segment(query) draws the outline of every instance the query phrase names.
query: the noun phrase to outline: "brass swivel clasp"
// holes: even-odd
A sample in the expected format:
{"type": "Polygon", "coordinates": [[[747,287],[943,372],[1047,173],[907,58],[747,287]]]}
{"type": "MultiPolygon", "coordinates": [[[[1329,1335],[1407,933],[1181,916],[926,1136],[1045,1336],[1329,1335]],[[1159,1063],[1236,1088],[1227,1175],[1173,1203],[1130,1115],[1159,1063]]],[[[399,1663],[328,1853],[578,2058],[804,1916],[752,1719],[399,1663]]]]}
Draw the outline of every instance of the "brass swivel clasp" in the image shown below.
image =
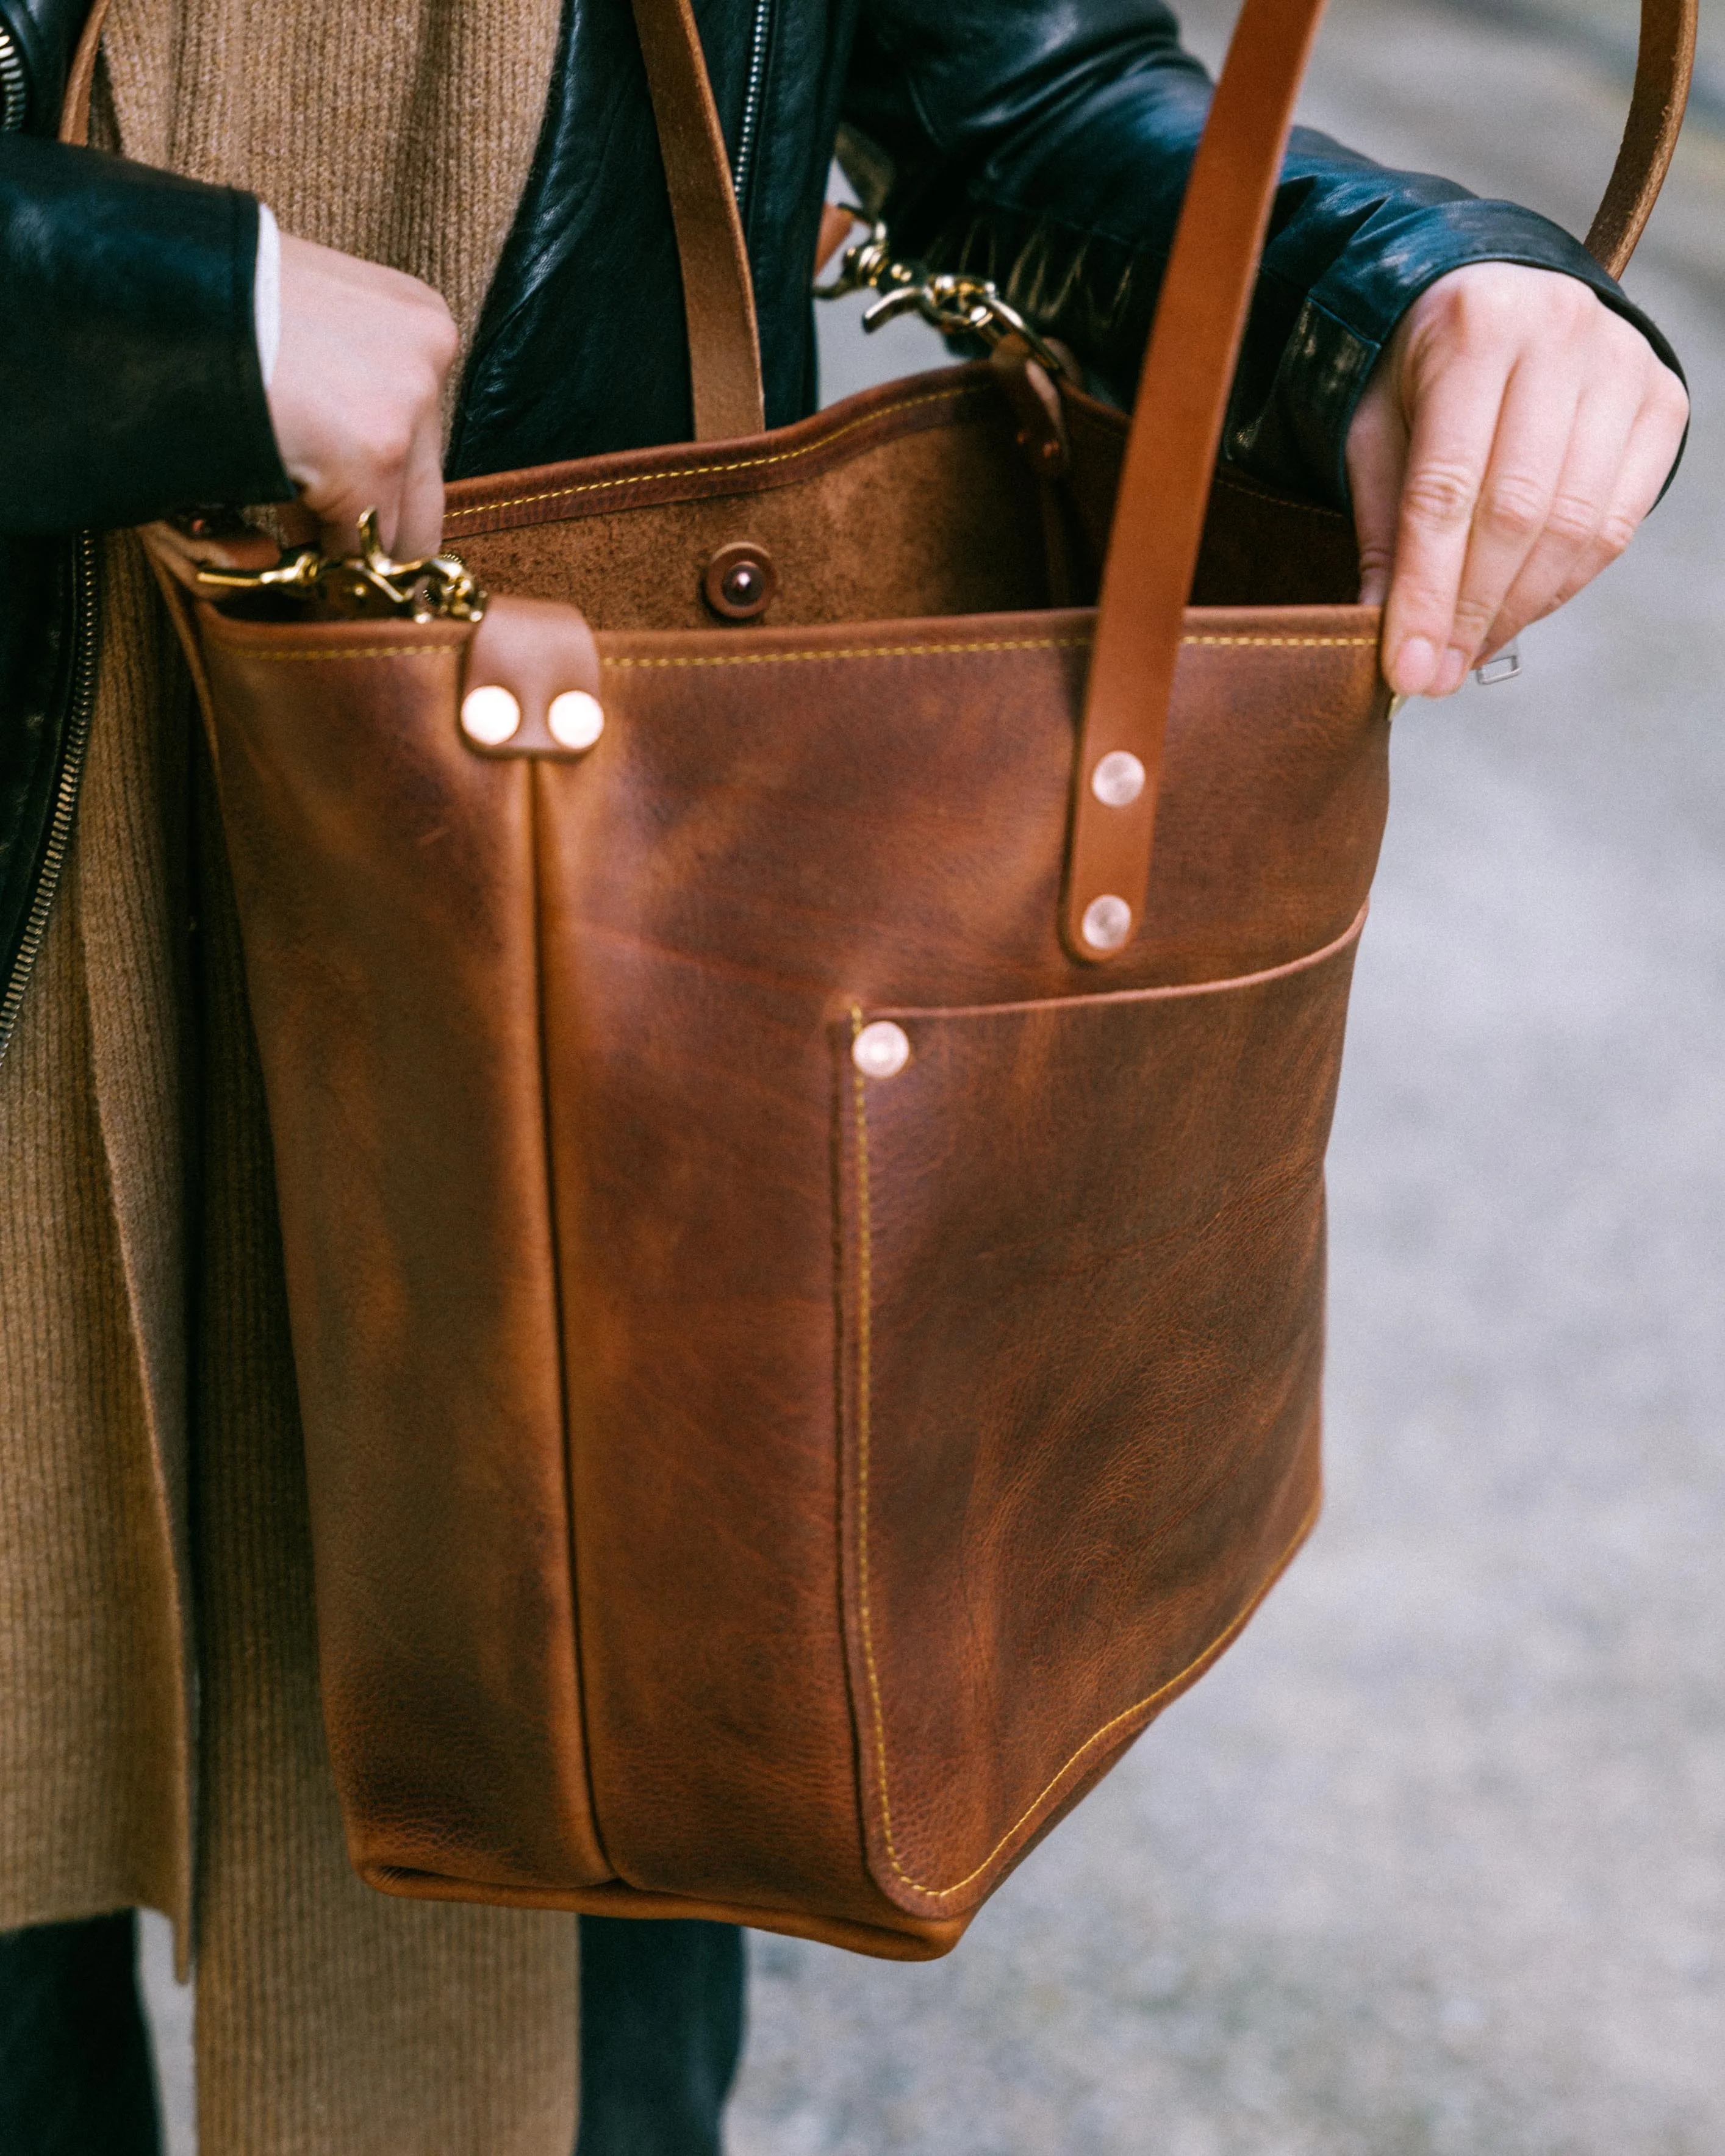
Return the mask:
{"type": "MultiPolygon", "coordinates": [[[[862,314],[862,327],[871,333],[897,316],[913,311],[944,335],[973,335],[992,348],[1012,336],[1020,338],[1034,357],[1053,376],[1066,372],[1060,357],[988,280],[955,273],[932,272],[922,264],[901,262],[894,256],[886,224],[875,219],[865,236],[846,247],[833,278],[814,286],[816,298],[833,300],[858,290],[872,290],[881,295],[862,314]]],[[[860,222],[868,222],[861,210],[851,211],[860,222]]]]}
{"type": "Polygon", "coordinates": [[[394,561],[380,546],[376,511],[368,509],[359,520],[360,552],[347,557],[326,556],[314,545],[285,550],[275,566],[258,572],[202,566],[198,572],[198,584],[213,592],[280,594],[303,598],[336,618],[479,620],[484,614],[488,596],[457,555],[445,553],[407,561],[394,561]]]}

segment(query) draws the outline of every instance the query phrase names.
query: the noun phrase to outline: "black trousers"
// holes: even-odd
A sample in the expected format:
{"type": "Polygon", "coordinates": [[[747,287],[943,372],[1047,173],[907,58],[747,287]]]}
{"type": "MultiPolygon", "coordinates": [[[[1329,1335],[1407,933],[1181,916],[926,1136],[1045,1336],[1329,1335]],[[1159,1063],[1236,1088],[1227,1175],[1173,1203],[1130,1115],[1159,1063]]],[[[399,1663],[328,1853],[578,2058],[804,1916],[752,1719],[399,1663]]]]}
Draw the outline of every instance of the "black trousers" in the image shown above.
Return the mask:
{"type": "MultiPolygon", "coordinates": [[[[582,1918],[582,2110],[577,2156],[721,2156],[723,2107],[737,2070],[742,2041],[745,1966],[742,1933],[730,1925],[582,1918]]],[[[0,1933],[0,2156],[160,2156],[162,2140],[153,2070],[136,1982],[136,1919],[130,1913],[0,1933]]]]}

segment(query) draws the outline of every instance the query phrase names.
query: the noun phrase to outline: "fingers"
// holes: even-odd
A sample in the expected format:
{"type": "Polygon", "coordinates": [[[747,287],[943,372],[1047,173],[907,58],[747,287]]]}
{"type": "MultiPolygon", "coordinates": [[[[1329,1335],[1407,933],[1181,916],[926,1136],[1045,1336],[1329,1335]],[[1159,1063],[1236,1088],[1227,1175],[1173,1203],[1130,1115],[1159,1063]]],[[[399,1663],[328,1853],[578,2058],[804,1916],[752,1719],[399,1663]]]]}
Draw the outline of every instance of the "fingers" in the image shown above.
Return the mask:
{"type": "MultiPolygon", "coordinates": [[[[1601,544],[1602,528],[1614,501],[1638,417],[1638,401],[1609,383],[1582,396],[1543,528],[1499,603],[1497,611],[1479,641],[1481,653],[1501,648],[1580,588],[1621,551],[1620,544],[1607,551],[1601,544]]],[[[1623,533],[1624,544],[1635,525],[1623,533]]]]}
{"type": "Polygon", "coordinates": [[[1399,695],[1439,694],[1454,639],[1455,613],[1478,506],[1495,441],[1503,382],[1497,370],[1466,355],[1440,372],[1414,409],[1398,520],[1394,578],[1387,603],[1384,643],[1385,675],[1399,695]]]}
{"type": "Polygon", "coordinates": [[[436,553],[441,546],[445,493],[441,464],[441,415],[433,413],[421,425],[408,457],[401,486],[398,516],[393,535],[383,541],[387,551],[401,559],[417,559],[436,553]]]}
{"type": "Polygon", "coordinates": [[[1387,672],[1398,692],[1442,696],[1460,686],[1521,570],[1547,526],[1572,435],[1580,388],[1579,368],[1559,356],[1528,367],[1488,334],[1464,342],[1448,363],[1435,370],[1413,420],[1386,635],[1387,672]]]}
{"type": "Polygon", "coordinates": [[[349,554],[357,548],[359,517],[369,508],[377,511],[381,544],[400,558],[436,549],[442,525],[442,484],[439,469],[444,390],[457,350],[454,328],[441,298],[413,278],[283,236],[282,339],[268,396],[282,460],[318,526],[324,551],[349,554]]]}
{"type": "Polygon", "coordinates": [[[1594,508],[1589,495],[1565,502],[1561,482],[1576,436],[1584,384],[1580,364],[1553,365],[1548,356],[1537,363],[1519,361],[1507,385],[1492,453],[1471,531],[1447,646],[1435,692],[1445,696],[1460,687],[1468,671],[1485,656],[1492,628],[1509,593],[1550,535],[1559,549],[1582,538],[1594,508]]]}
{"type": "Polygon", "coordinates": [[[1388,597],[1395,556],[1399,509],[1406,470],[1408,434],[1390,374],[1382,371],[1363,399],[1349,434],[1347,449],[1348,480],[1353,506],[1361,575],[1359,604],[1380,607],[1388,597]]]}
{"type": "Polygon", "coordinates": [[[1562,607],[1621,555],[1656,503],[1671,473],[1687,423],[1688,401],[1676,377],[1655,360],[1644,394],[1636,397],[1631,376],[1625,394],[1600,391],[1584,403],[1558,496],[1563,529],[1533,552],[1487,635],[1486,649],[1500,648],[1527,625],[1562,607]]]}
{"type": "Polygon", "coordinates": [[[1444,696],[1528,623],[1566,602],[1622,551],[1666,481],[1688,418],[1686,394],[1640,334],[1575,280],[1502,264],[1457,271],[1428,291],[1400,326],[1361,406],[1348,448],[1363,562],[1363,598],[1381,588],[1384,490],[1394,467],[1394,434],[1384,416],[1391,398],[1405,419],[1407,439],[1384,629],[1384,672],[1399,693],[1444,696]]]}

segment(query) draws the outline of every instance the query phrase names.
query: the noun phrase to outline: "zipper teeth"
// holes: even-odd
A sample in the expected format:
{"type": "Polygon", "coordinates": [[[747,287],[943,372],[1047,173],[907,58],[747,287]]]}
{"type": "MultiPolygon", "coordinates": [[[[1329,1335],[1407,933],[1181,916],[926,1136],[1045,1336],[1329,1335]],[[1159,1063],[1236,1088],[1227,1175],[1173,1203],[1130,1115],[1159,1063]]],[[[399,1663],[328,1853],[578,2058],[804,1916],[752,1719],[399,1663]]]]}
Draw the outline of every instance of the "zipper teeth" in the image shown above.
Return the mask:
{"type": "Polygon", "coordinates": [[[748,188],[762,103],[772,0],[757,0],[753,25],[748,80],[733,182],[741,213],[747,213],[748,188]]]}
{"type": "Polygon", "coordinates": [[[0,1064],[6,1059],[34,964],[45,935],[71,838],[90,726],[96,681],[95,589],[95,544],[93,534],[84,532],[76,536],[76,598],[74,634],[78,640],[77,671],[71,711],[48,841],[25,929],[0,1004],[0,1064]]]}
{"type": "Polygon", "coordinates": [[[23,61],[13,35],[3,24],[0,24],[0,132],[16,131],[23,126],[28,100],[28,84],[23,61]]]}

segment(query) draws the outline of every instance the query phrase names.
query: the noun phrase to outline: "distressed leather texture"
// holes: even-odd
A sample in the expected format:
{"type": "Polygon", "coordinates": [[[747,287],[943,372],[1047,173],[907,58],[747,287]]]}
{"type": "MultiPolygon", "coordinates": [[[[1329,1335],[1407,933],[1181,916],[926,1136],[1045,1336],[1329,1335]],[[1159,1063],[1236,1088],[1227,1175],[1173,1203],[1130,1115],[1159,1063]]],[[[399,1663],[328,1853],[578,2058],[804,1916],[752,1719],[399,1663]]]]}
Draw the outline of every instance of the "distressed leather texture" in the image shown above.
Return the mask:
{"type": "Polygon", "coordinates": [[[629,1914],[716,1916],[907,1960],[948,1951],[988,1893],[1243,1626],[1310,1527],[1319,1499],[1325,1155],[1351,974],[1387,811],[1388,696],[1344,520],[1209,470],[1213,447],[1301,49],[1322,0],[1250,0],[1242,65],[1184,214],[1221,317],[1210,376],[1125,419],[1067,383],[1053,413],[1006,360],[898,383],[768,435],[542,467],[454,488],[450,532],[500,602],[482,624],[285,622],[197,608],[187,624],[203,674],[274,1141],[311,1490],[326,1722],[355,1865],[386,1892],[629,1914]],[[1130,942],[1105,968],[1075,957],[1061,930],[1097,654],[1125,616],[1168,678],[1137,715],[1154,834],[1130,942]],[[718,623],[703,596],[714,555],[742,545],[773,566],[773,599],[757,622],[718,623]],[[512,683],[529,720],[519,742],[476,753],[459,719],[469,687],[512,683]],[[594,685],[606,724],[585,755],[553,751],[538,716],[560,687],[594,685]]]}
{"type": "MultiPolygon", "coordinates": [[[[585,759],[475,755],[459,732],[466,629],[398,624],[283,627],[202,614],[227,826],[270,1105],[315,1518],[326,1712],[355,1862],[387,1889],[614,1911],[715,1914],[904,1957],[946,1950],[991,1886],[1243,1618],[1306,1528],[1316,1497],[1322,1146],[1342,1042],[1347,968],[1384,816],[1386,728],[1373,614],[1333,603],[1354,566],[1331,530],[1342,584],[1296,607],[1201,609],[1187,619],[1147,932],[1104,992],[1058,933],[1073,749],[1093,616],[1046,609],[1038,492],[992,370],[976,367],[878,392],[757,446],[645,453],[457,493],[464,554],[516,595],[586,599],[598,627],[605,733],[585,759]],[[875,1647],[904,1823],[896,1859],[875,1801],[859,1535],[864,1334],[874,1399],[875,1647]],[[738,537],[770,547],[782,574],[767,624],[721,629],[702,611],[705,561],[738,537]],[[870,1084],[870,1243],[860,1240],[852,1012],[903,1024],[913,1055],[901,1078],[870,1084]],[[1076,1544],[1096,1581],[1081,1622],[1050,1625],[1076,1544]],[[905,1472],[935,1430],[952,1478],[942,1508],[905,1472]],[[1010,1652],[989,1670],[975,1595],[1010,1652]],[[984,1568],[961,1528],[993,1512],[984,1568]],[[942,1792],[956,1750],[978,1779],[942,1792]]],[[[1087,483],[1106,492],[1122,422],[1096,407],[1074,439],[1113,443],[1087,483]]],[[[474,678],[528,680],[533,663],[494,649],[474,678]]],[[[1226,502],[1223,554],[1250,550],[1226,502]]]]}

